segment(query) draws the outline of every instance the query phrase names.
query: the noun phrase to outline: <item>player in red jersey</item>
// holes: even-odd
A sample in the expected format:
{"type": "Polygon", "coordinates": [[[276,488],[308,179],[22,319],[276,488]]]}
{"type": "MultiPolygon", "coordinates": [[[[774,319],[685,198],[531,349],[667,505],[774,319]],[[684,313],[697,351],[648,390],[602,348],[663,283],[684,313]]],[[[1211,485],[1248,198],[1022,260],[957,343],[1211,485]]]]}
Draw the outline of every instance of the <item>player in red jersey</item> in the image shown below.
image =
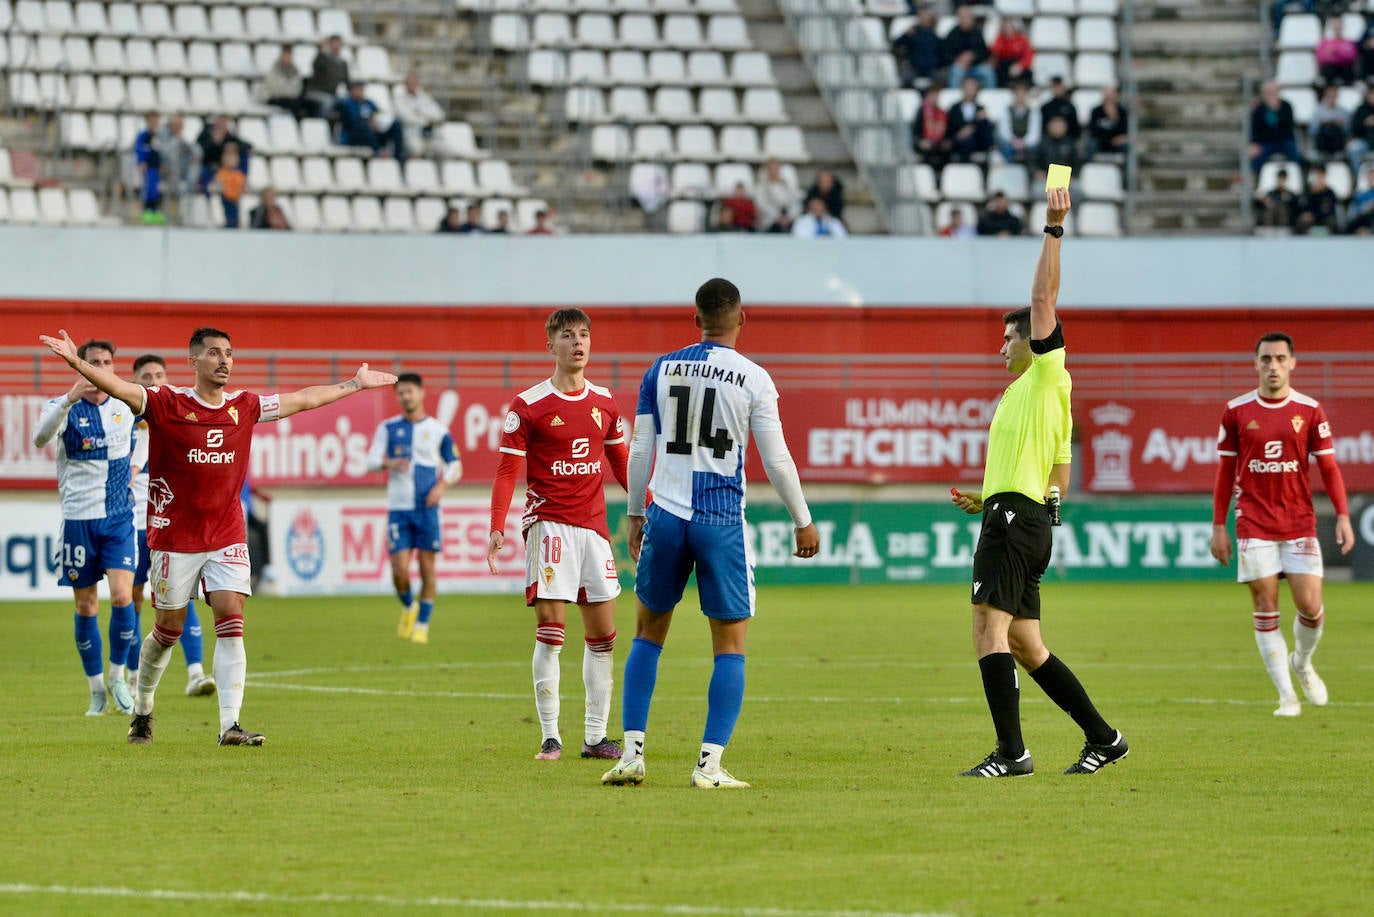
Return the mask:
{"type": "Polygon", "coordinates": [[[1335,459],[1331,427],[1319,402],[1290,388],[1290,373],[1296,365],[1292,340],[1286,333],[1267,333],[1257,342],[1255,363],[1260,387],[1229,402],[1222,418],[1218,439],[1219,466],[1214,491],[1212,554],[1222,565],[1229,565],[1233,548],[1224,523],[1234,493],[1238,552],[1238,580],[1250,585],[1255,635],[1264,664],[1280,695],[1276,716],[1295,717],[1302,711],[1289,673],[1290,667],[1311,704],[1325,705],[1329,693],[1310,662],[1323,630],[1324,612],[1321,592],[1323,568],[1309,479],[1309,455],[1316,458],[1327,493],[1336,511],[1336,542],[1343,554],[1353,549],[1354,537],[1343,481],[1335,459]],[[1279,623],[1278,579],[1287,577],[1297,613],[1294,625],[1295,650],[1290,657],[1279,623]]]}
{"type": "Polygon", "coordinates": [[[146,387],[121,379],[111,369],[93,366],[80,358],[65,329],[55,338],[42,334],[41,341],[99,389],[122,401],[146,420],[151,431],[149,460],[148,541],[156,623],[141,647],[138,687],[128,739],[131,744],[151,744],[154,693],[182,629],[187,605],[199,584],[213,610],[217,639],[212,666],[220,697],[219,745],[262,745],[263,735],[242,730],[238,722],[246,675],[246,656],[242,639],[244,599],[251,591],[245,519],[239,499],[248,470],[254,425],[329,404],[360,390],[394,384],[396,376],[361,366],[354,378],[341,383],[313,386],[290,394],[264,395],[225,390],[234,361],[229,334],[212,328],[199,328],[191,335],[189,362],[197,379],[193,388],[146,387]]]}
{"type": "Polygon", "coordinates": [[[620,591],[607,525],[604,492],[605,465],[624,487],[628,454],[620,412],[610,391],[585,381],[584,374],[591,350],[590,318],[579,309],[560,309],[546,320],[547,348],[556,361],[554,375],[512,398],[500,443],[500,462],[492,493],[488,565],[497,574],[496,557],[505,542],[505,523],[522,459],[526,466],[527,494],[522,526],[526,549],[526,604],[536,612],[536,641],[532,664],[535,696],[543,740],[536,760],[560,759],[562,746],[559,730],[559,656],[564,640],[567,602],[581,606],[585,643],[583,664],[586,710],[583,757],[618,759],[622,750],[605,732],[612,695],[615,600],[620,591]]]}

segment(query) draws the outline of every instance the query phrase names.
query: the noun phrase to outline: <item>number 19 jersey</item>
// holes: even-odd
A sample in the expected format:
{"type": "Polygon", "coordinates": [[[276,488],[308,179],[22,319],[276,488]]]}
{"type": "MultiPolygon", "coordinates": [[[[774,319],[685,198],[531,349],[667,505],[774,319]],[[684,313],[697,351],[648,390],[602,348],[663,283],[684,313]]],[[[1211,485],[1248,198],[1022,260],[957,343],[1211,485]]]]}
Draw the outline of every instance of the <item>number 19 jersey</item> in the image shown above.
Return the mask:
{"type": "Polygon", "coordinates": [[[643,377],[636,415],[652,417],[655,434],[655,460],[650,486],[656,506],[688,521],[719,525],[743,524],[745,499],[744,462],[750,431],[782,430],[777,407],[778,392],[770,376],[763,368],[726,345],[705,341],[660,357],[643,377]]]}

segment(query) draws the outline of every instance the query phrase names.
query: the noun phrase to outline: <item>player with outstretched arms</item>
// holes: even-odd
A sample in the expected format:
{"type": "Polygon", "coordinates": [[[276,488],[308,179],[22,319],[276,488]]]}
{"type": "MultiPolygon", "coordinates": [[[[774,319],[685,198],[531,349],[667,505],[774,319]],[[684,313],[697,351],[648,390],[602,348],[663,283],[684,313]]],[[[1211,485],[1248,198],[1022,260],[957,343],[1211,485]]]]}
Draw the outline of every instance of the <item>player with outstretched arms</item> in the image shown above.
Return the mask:
{"type": "Polygon", "coordinates": [[[607,728],[613,685],[614,614],[620,588],[607,525],[604,489],[607,469],[625,487],[627,452],[620,412],[610,391],[584,379],[591,350],[590,318],[581,310],[569,308],[555,311],[546,322],[547,349],[556,361],[553,376],[518,394],[510,403],[499,446],[500,461],[492,493],[487,560],[492,574],[499,572],[495,560],[505,541],[505,523],[521,465],[526,466],[526,501],[522,524],[526,562],[526,605],[536,611],[536,638],[531,668],[542,743],[535,760],[561,759],[559,656],[564,642],[567,602],[580,605],[584,630],[583,678],[586,697],[582,758],[618,758],[622,748],[608,737],[607,728]]]}
{"type": "Polygon", "coordinates": [[[707,280],[697,291],[695,322],[702,340],[656,359],[641,385],[629,461],[629,550],[638,562],[636,588],[636,634],[625,668],[623,695],[624,752],[619,763],[601,778],[604,785],[639,785],[645,778],[644,741],[659,661],[676,607],[695,568],[701,608],[709,620],[714,660],[702,744],[689,784],[702,789],[738,789],[750,786],[722,769],[721,758],[738,720],[745,689],[745,644],[748,622],[755,612],[754,564],[744,525],[745,491],[744,463],[749,439],[753,435],[768,477],[793,519],[797,557],[814,557],[820,542],[783,434],[777,407],[778,393],[769,373],[733,348],[745,322],[739,290],[726,279],[707,280]],[[646,508],[648,490],[653,490],[653,505],[646,508]]]}
{"type": "Polygon", "coordinates": [[[1259,380],[1258,388],[1231,400],[1224,411],[1218,436],[1219,465],[1214,490],[1212,554],[1222,565],[1229,565],[1233,551],[1225,519],[1234,495],[1238,552],[1238,581],[1248,585],[1252,602],[1255,637],[1265,667],[1280,696],[1274,716],[1297,717],[1302,711],[1289,674],[1295,675],[1309,703],[1325,706],[1329,692],[1310,661],[1324,630],[1322,591],[1323,564],[1309,479],[1309,459],[1315,458],[1336,513],[1335,535],[1342,554],[1353,550],[1354,537],[1343,480],[1335,458],[1331,427],[1319,402],[1291,388],[1290,380],[1296,361],[1291,337],[1279,331],[1262,335],[1256,346],[1255,365],[1259,380]],[[1287,577],[1297,613],[1293,623],[1294,651],[1290,656],[1279,622],[1278,580],[1287,577]]]}
{"type": "Polygon", "coordinates": [[[388,547],[393,584],[403,609],[397,631],[399,638],[422,644],[428,643],[430,622],[437,594],[436,557],[442,546],[440,503],[446,487],[460,480],[462,463],[448,428],[425,412],[423,380],[417,373],[401,373],[394,389],[403,413],[384,420],[377,428],[368,454],[368,469],[387,471],[388,547]],[[409,570],[412,554],[417,555],[422,584],[418,600],[413,596],[409,570]]]}
{"type": "Polygon", "coordinates": [[[120,400],[146,420],[150,428],[148,534],[156,624],[141,648],[138,688],[128,739],[131,744],[152,744],[154,693],[182,629],[187,605],[200,584],[213,611],[217,639],[212,666],[218,688],[220,708],[218,744],[258,746],[265,742],[262,734],[246,731],[238,724],[248,664],[243,642],[243,600],[252,593],[244,513],[239,498],[248,472],[254,426],[337,401],[360,390],[393,384],[397,377],[361,366],[354,378],[341,383],[313,386],[293,393],[265,395],[227,390],[234,357],[228,333],[203,326],[191,334],[188,361],[195,374],[194,388],[146,387],[120,378],[109,366],[95,366],[83,359],[64,329],[58,337],[40,335],[40,341],[100,390],[120,400]]]}

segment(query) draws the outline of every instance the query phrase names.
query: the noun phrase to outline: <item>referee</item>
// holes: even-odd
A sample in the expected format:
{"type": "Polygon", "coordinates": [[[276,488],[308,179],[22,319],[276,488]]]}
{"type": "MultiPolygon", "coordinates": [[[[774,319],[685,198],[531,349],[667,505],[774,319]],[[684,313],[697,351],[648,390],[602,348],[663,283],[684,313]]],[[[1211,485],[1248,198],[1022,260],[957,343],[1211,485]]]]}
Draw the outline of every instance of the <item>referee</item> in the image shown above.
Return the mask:
{"type": "Polygon", "coordinates": [[[1071,669],[1048,651],[1041,638],[1039,583],[1051,557],[1053,504],[1046,500],[1049,489],[1067,490],[1071,458],[1071,378],[1065,368],[1065,339],[1055,313],[1060,277],[1060,251],[1064,219],[1071,206],[1067,187],[1047,190],[1047,225],[1032,287],[1031,306],[1005,314],[1002,354],[1007,370],[1016,376],[1001,398],[991,423],[981,497],[954,492],[953,503],[969,514],[982,513],[983,521],[973,562],[972,603],[974,641],[985,692],[997,738],[997,749],[960,777],[1009,777],[1033,775],[1034,765],[1021,736],[1017,662],[1084,731],[1086,743],[1077,761],[1064,774],[1091,774],[1127,755],[1126,739],[1102,718],[1071,669]]]}

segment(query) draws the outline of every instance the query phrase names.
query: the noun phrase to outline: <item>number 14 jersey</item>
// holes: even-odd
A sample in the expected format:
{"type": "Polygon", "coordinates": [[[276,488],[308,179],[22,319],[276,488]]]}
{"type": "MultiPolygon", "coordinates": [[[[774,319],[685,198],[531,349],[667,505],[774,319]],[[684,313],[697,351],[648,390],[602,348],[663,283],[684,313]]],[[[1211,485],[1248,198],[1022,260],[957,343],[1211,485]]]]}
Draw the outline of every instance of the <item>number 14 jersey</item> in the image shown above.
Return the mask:
{"type": "Polygon", "coordinates": [[[636,415],[652,417],[655,435],[655,460],[650,486],[655,505],[687,521],[720,525],[743,524],[745,499],[744,461],[750,432],[782,430],[777,407],[778,393],[770,376],[762,367],[727,346],[708,341],[697,343],[659,358],[643,377],[636,415]]]}

